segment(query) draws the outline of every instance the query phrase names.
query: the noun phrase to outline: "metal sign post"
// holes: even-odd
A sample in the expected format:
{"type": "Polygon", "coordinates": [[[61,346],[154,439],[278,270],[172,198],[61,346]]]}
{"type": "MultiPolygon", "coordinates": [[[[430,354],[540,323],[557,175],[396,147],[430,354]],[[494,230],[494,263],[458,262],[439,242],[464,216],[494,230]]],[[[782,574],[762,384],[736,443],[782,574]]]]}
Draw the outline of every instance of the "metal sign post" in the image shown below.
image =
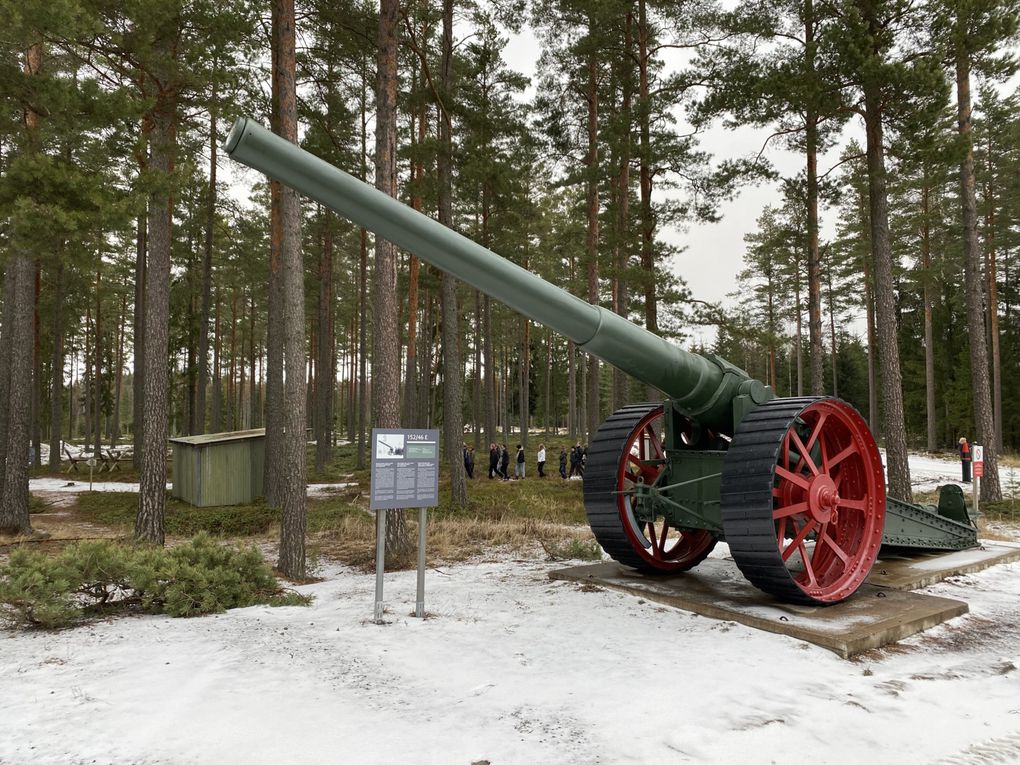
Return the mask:
{"type": "Polygon", "coordinates": [[[87,461],[89,468],[90,481],[89,492],[91,493],[93,490],[93,470],[96,465],[96,461],[95,457],[90,457],[87,461]]]}
{"type": "Polygon", "coordinates": [[[437,429],[424,430],[402,429],[372,429],[372,449],[370,509],[377,512],[376,579],[374,622],[381,625],[385,608],[383,597],[383,581],[384,577],[386,510],[419,507],[419,538],[416,605],[415,617],[424,617],[424,580],[426,557],[425,551],[427,508],[438,505],[439,447],[439,433],[437,429]]]}
{"type": "Polygon", "coordinates": [[[386,510],[377,510],[376,515],[376,532],[377,536],[376,549],[376,573],[374,619],[374,623],[382,625],[384,608],[383,593],[386,523],[386,510]]]}
{"type": "Polygon", "coordinates": [[[973,496],[975,516],[975,521],[979,516],[980,490],[981,477],[983,476],[983,447],[975,443],[972,447],[973,496]]]}
{"type": "Polygon", "coordinates": [[[424,593],[426,558],[426,539],[427,511],[425,507],[419,508],[419,529],[418,552],[417,583],[415,616],[419,618],[424,618],[425,613],[424,608],[424,593]]]}

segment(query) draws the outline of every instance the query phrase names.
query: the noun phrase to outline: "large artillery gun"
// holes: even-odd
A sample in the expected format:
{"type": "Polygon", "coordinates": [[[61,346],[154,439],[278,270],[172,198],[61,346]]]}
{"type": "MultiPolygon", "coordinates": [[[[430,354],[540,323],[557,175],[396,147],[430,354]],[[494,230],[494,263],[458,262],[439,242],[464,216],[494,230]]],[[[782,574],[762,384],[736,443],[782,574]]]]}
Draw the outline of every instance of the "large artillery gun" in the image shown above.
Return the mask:
{"type": "Polygon", "coordinates": [[[224,144],[229,156],[287,185],[573,341],[579,347],[664,393],[665,401],[634,404],[612,414],[591,439],[583,488],[588,521],[602,548],[618,562],[653,575],[688,571],[705,559],[719,541],[727,542],[736,565],[754,586],[787,602],[828,605],[846,600],[864,582],[883,546],[921,550],[957,550],[976,545],[976,530],[963,513],[910,504],[886,496],[882,458],[866,422],[850,404],[830,397],[778,398],[770,388],[720,356],[691,354],[612,312],[583,301],[274,134],[252,120],[240,118],[224,144]]]}

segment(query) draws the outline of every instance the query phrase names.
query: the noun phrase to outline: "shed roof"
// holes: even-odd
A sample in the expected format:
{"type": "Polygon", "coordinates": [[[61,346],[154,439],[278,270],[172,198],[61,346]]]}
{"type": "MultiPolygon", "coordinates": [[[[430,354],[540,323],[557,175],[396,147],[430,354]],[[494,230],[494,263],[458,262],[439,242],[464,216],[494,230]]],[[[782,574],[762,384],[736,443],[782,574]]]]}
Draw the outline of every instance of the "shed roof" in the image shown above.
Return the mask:
{"type": "Polygon", "coordinates": [[[192,436],[171,438],[168,440],[172,443],[186,444],[194,446],[206,446],[220,443],[264,437],[266,432],[264,428],[239,431],[225,432],[192,436]]]}

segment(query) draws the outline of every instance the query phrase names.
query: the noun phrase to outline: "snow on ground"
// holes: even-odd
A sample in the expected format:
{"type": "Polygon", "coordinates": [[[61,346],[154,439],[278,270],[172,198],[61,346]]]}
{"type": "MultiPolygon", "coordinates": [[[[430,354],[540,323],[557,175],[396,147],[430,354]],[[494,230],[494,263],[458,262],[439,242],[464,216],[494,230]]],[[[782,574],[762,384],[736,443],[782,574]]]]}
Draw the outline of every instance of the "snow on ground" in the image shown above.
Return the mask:
{"type": "MultiPolygon", "coordinates": [[[[914,490],[931,491],[944,484],[952,483],[962,487],[969,502],[973,484],[966,484],[961,481],[961,465],[959,459],[944,459],[927,455],[911,453],[909,459],[912,486],[914,490]]],[[[1004,496],[1020,496],[1020,468],[999,464],[1000,481],[1004,496]]],[[[883,461],[885,463],[885,451],[881,449],[883,461]]]]}
{"type": "MultiPolygon", "coordinates": [[[[90,491],[89,480],[76,476],[72,478],[34,478],[29,481],[30,492],[42,494],[51,493],[80,493],[90,491]]],[[[91,485],[91,490],[98,492],[129,492],[138,493],[140,486],[138,482],[94,481],[91,485]]],[[[357,483],[318,483],[307,485],[307,494],[311,497],[321,497],[333,495],[350,487],[356,487],[357,483]]],[[[168,491],[172,488],[172,483],[168,481],[167,486],[168,491]]]]}
{"type": "Polygon", "coordinates": [[[968,600],[972,614],[853,663],[810,644],[648,603],[631,596],[546,579],[554,563],[505,559],[428,571],[425,621],[413,618],[414,571],[387,575],[388,624],[371,623],[374,577],[338,567],[323,572],[325,581],[299,588],[316,597],[311,608],[250,608],[197,619],[123,618],[56,633],[0,633],[0,763],[397,763],[636,763],[910,763],[1020,762],[1020,563],[1003,566],[932,587],[931,593],[968,600]]]}
{"type": "MultiPolygon", "coordinates": [[[[850,663],[814,645],[657,605],[628,595],[547,579],[548,571],[566,564],[504,558],[428,570],[426,598],[427,620],[414,619],[414,571],[386,575],[387,625],[372,624],[374,577],[332,565],[321,571],[322,582],[298,588],[316,597],[310,608],[250,608],[198,619],[120,618],[60,632],[0,632],[0,764],[98,762],[140,765],[206,763],[351,763],[496,764],[687,763],[937,763],[1020,762],[1020,564],[1004,565],[936,585],[924,591],[969,602],[971,614],[850,663]]],[[[912,457],[911,466],[935,485],[956,476],[954,462],[912,457]]]]}

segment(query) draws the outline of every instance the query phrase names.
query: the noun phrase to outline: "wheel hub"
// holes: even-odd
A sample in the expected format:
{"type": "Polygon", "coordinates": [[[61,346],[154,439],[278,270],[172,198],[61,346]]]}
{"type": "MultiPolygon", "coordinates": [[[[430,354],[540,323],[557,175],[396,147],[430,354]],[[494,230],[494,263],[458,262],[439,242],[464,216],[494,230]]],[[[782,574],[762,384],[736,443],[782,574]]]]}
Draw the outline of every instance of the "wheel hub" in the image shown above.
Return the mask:
{"type": "Polygon", "coordinates": [[[827,523],[835,520],[837,508],[840,498],[834,482],[827,474],[820,474],[813,479],[808,490],[808,509],[812,518],[819,523],[827,523]]]}

